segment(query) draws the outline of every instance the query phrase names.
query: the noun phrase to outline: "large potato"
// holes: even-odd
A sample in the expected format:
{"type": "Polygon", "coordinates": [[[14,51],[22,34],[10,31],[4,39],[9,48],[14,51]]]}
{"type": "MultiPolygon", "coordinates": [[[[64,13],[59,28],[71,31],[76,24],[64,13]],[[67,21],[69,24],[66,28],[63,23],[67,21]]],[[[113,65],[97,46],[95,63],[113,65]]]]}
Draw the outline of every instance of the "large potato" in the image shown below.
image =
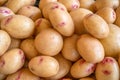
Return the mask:
{"type": "Polygon", "coordinates": [[[9,35],[6,31],[0,30],[0,56],[4,54],[7,50],[9,47],[11,43],[11,39],[9,35]]]}
{"type": "Polygon", "coordinates": [[[56,10],[56,8],[52,10],[50,14],[49,12],[49,17],[50,21],[52,24],[54,28],[55,29],[59,32],[64,36],[71,36],[74,32],[74,24],[72,19],[68,12],[65,11],[58,8],[56,10]]]}
{"type": "Polygon", "coordinates": [[[77,42],[77,48],[80,54],[83,58],[84,59],[88,62],[95,63],[97,63],[103,60],[104,59],[104,55],[105,55],[103,46],[98,39],[95,38],[87,34],[82,34],[84,35],[81,35],[77,42]]]}
{"type": "Polygon", "coordinates": [[[119,71],[119,67],[117,62],[114,58],[110,57],[105,57],[103,61],[97,64],[97,65],[95,73],[96,77],[97,80],[119,80],[119,73],[120,75],[119,71]]]}
{"type": "Polygon", "coordinates": [[[107,37],[109,34],[109,29],[108,25],[104,19],[98,15],[96,14],[89,14],[84,18],[83,22],[86,30],[92,35],[97,38],[101,38],[99,39],[107,37]]]}
{"type": "Polygon", "coordinates": [[[15,48],[13,49],[12,49],[8,51],[2,56],[1,55],[0,62],[0,73],[5,74],[11,74],[15,72],[21,68],[24,64],[25,58],[24,53],[21,49],[15,48]]]}
{"type": "Polygon", "coordinates": [[[29,63],[28,66],[29,64],[29,68],[31,72],[40,77],[49,77],[55,75],[56,75],[59,70],[59,65],[58,61],[54,58],[49,56],[39,56],[32,58],[29,63]]]}
{"type": "Polygon", "coordinates": [[[70,12],[70,14],[73,20],[75,29],[75,33],[80,34],[86,33],[86,31],[83,24],[83,20],[85,16],[93,12],[90,12],[92,11],[82,8],[78,8],[80,9],[76,9],[70,12]]]}
{"type": "Polygon", "coordinates": [[[27,38],[31,36],[32,36],[32,35],[34,31],[35,25],[34,27],[34,22],[29,18],[25,16],[21,15],[12,15],[10,16],[9,16],[5,18],[1,21],[1,29],[6,30],[12,37],[20,39],[27,38]]]}

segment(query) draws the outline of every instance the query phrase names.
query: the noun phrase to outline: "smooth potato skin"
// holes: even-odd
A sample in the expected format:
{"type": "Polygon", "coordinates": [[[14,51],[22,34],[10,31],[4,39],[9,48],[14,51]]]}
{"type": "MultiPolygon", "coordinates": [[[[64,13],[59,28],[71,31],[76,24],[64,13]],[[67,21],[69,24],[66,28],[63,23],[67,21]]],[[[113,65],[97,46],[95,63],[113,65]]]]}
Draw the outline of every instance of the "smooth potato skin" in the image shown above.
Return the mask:
{"type": "Polygon", "coordinates": [[[105,55],[103,46],[98,39],[95,38],[88,34],[84,34],[80,36],[77,42],[77,47],[79,54],[80,52],[81,58],[82,56],[84,60],[85,59],[87,62],[96,63],[97,63],[103,60],[104,59],[104,55],[105,55]]]}

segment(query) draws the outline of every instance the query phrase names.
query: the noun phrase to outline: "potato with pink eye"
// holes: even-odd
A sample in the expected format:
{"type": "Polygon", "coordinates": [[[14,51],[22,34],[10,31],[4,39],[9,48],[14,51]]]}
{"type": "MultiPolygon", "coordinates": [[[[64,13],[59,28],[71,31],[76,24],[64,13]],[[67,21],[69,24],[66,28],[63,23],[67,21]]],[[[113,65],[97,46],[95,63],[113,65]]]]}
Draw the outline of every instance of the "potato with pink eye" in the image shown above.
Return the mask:
{"type": "Polygon", "coordinates": [[[97,64],[87,62],[83,59],[79,59],[78,61],[73,64],[70,71],[71,75],[75,78],[81,78],[86,77],[93,73],[95,69],[96,65],[97,64]]]}
{"type": "Polygon", "coordinates": [[[37,19],[35,22],[35,33],[34,34],[36,35],[40,33],[38,32],[42,32],[40,31],[44,30],[48,28],[52,28],[52,26],[49,20],[48,20],[44,18],[39,18],[41,19],[37,19]]]}
{"type": "Polygon", "coordinates": [[[10,16],[9,16],[5,18],[1,21],[1,29],[2,29],[8,32],[11,36],[11,37],[19,39],[22,39],[27,38],[33,35],[34,30],[35,26],[33,21],[29,18],[25,16],[21,15],[12,15],[10,16]]]}
{"type": "Polygon", "coordinates": [[[8,0],[6,4],[5,3],[6,7],[7,7],[11,9],[14,13],[17,13],[18,10],[24,6],[29,5],[34,5],[36,1],[37,0],[8,0]]]}
{"type": "Polygon", "coordinates": [[[32,58],[29,63],[28,65],[31,72],[40,77],[49,77],[55,75],[56,75],[59,70],[59,65],[58,61],[54,58],[49,56],[39,56],[32,58]]]}
{"type": "Polygon", "coordinates": [[[22,69],[21,69],[18,71],[12,74],[9,74],[6,79],[7,80],[42,80],[37,76],[35,75],[31,72],[30,71],[28,68],[24,68],[22,69]]]}
{"type": "Polygon", "coordinates": [[[81,34],[86,33],[86,32],[85,28],[83,24],[83,20],[85,16],[91,13],[94,13],[89,10],[83,8],[79,8],[79,9],[74,10],[70,12],[70,14],[74,23],[75,31],[76,34],[81,34]]]}
{"type": "Polygon", "coordinates": [[[0,72],[0,80],[4,80],[7,76],[8,75],[1,74],[0,72]]]}
{"type": "Polygon", "coordinates": [[[102,62],[98,63],[96,68],[95,75],[97,80],[119,80],[119,73],[120,75],[119,71],[119,67],[117,61],[112,57],[105,57],[102,62]]]}
{"type": "Polygon", "coordinates": [[[52,13],[49,13],[49,17],[50,21],[53,26],[54,30],[55,29],[64,36],[71,36],[74,32],[74,24],[72,19],[69,13],[63,10],[59,9],[59,6],[55,8],[50,12],[52,13]]]}
{"type": "Polygon", "coordinates": [[[19,10],[17,13],[17,14],[26,16],[30,18],[34,21],[37,20],[37,19],[42,17],[42,13],[40,9],[38,7],[32,6],[25,6],[20,9],[19,10]]]}
{"type": "Polygon", "coordinates": [[[80,7],[80,5],[79,0],[68,0],[70,1],[66,0],[59,0],[59,2],[63,4],[64,6],[65,4],[65,6],[69,12],[76,9],[80,7]]]}
{"type": "Polygon", "coordinates": [[[66,75],[68,74],[72,64],[69,60],[65,59],[60,53],[57,55],[53,57],[58,61],[59,65],[59,70],[56,75],[55,75],[52,76],[44,79],[48,80],[58,80],[62,78],[66,75]]]}
{"type": "Polygon", "coordinates": [[[62,10],[67,11],[66,7],[61,3],[57,2],[51,2],[48,4],[42,9],[43,15],[46,19],[49,19],[49,14],[53,9],[57,7],[62,10]]]}
{"type": "Polygon", "coordinates": [[[96,14],[89,14],[83,19],[83,23],[85,27],[86,31],[96,38],[100,39],[105,38],[109,35],[109,27],[107,23],[103,18],[96,14]]]}
{"type": "Polygon", "coordinates": [[[80,58],[80,54],[79,53],[77,50],[76,42],[77,42],[79,36],[75,34],[70,37],[64,39],[64,42],[62,51],[62,55],[67,59],[74,62],[78,60],[80,58]]]}
{"type": "Polygon", "coordinates": [[[30,38],[23,40],[20,45],[20,48],[24,51],[26,58],[30,60],[31,59],[34,57],[36,57],[38,55],[38,51],[36,49],[34,45],[34,39],[30,38]]]}
{"type": "Polygon", "coordinates": [[[61,35],[56,31],[53,29],[49,29],[51,28],[47,29],[46,29],[40,32],[36,37],[34,42],[35,44],[35,46],[39,53],[46,55],[51,56],[57,55],[61,50],[63,46],[63,39],[61,35]]]}
{"type": "Polygon", "coordinates": [[[7,2],[7,0],[0,0],[0,6],[1,6],[6,3],[4,2],[7,2]]]}
{"type": "Polygon", "coordinates": [[[84,78],[78,79],[81,80],[96,80],[90,77],[86,77],[84,78]]]}
{"type": "Polygon", "coordinates": [[[1,56],[6,52],[9,47],[11,43],[11,39],[9,35],[6,31],[2,30],[0,30],[0,56],[1,56]]]}
{"type": "Polygon", "coordinates": [[[95,13],[100,16],[108,23],[114,23],[114,22],[116,19],[116,14],[113,8],[107,7],[103,7],[105,8],[100,9],[95,13]]]}
{"type": "Polygon", "coordinates": [[[6,7],[0,7],[0,21],[6,17],[12,15],[14,15],[13,11],[6,7]]]}
{"type": "Polygon", "coordinates": [[[96,63],[97,63],[103,60],[105,55],[104,48],[100,41],[92,36],[88,34],[84,34],[82,35],[81,35],[77,41],[77,47],[79,54],[80,52],[81,58],[82,56],[84,60],[85,59],[87,62],[96,63]]]}
{"type": "Polygon", "coordinates": [[[21,49],[15,48],[13,49],[12,49],[8,51],[2,56],[1,55],[0,62],[0,73],[5,74],[10,74],[14,73],[21,68],[22,68],[23,64],[24,66],[25,58],[24,53],[21,49]]]}

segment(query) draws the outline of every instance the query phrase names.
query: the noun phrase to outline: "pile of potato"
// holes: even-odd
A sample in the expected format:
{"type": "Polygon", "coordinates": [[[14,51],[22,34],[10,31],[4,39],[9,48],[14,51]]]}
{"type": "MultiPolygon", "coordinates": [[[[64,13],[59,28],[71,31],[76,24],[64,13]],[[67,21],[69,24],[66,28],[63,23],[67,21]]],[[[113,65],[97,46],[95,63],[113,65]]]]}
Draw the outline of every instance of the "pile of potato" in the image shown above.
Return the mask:
{"type": "Polygon", "coordinates": [[[0,0],[0,80],[120,80],[120,4],[120,0],[40,0],[38,6],[35,6],[36,0],[0,0]]]}

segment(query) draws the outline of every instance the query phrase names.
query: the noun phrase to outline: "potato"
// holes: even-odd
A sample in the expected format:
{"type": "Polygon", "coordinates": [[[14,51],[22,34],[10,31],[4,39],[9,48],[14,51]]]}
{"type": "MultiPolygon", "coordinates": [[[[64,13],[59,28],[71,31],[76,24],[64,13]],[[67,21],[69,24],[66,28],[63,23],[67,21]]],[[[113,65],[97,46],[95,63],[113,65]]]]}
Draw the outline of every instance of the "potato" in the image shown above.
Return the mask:
{"type": "Polygon", "coordinates": [[[12,12],[13,11],[6,7],[0,7],[0,21],[6,17],[12,15],[14,15],[14,13],[12,12]]]}
{"type": "Polygon", "coordinates": [[[83,20],[86,15],[92,13],[91,11],[83,8],[78,8],[80,9],[76,9],[70,12],[70,14],[73,20],[75,29],[75,33],[77,34],[81,34],[86,33],[86,31],[83,24],[83,20]]]}
{"type": "Polygon", "coordinates": [[[75,34],[70,37],[64,39],[64,43],[62,51],[62,55],[67,59],[71,61],[77,61],[80,57],[80,55],[78,51],[77,52],[77,48],[76,43],[78,39],[78,35],[75,34]]]}
{"type": "Polygon", "coordinates": [[[8,1],[6,0],[0,0],[0,6],[1,6],[6,2],[8,1]]]}
{"type": "Polygon", "coordinates": [[[11,74],[15,72],[21,68],[24,64],[25,58],[24,53],[21,49],[15,48],[13,49],[12,49],[8,51],[2,56],[1,55],[0,62],[0,73],[5,74],[11,74]]]}
{"type": "Polygon", "coordinates": [[[70,78],[62,78],[62,80],[73,80],[70,78]]]}
{"type": "Polygon", "coordinates": [[[0,56],[1,56],[6,52],[10,45],[11,41],[11,39],[9,35],[6,31],[2,30],[0,30],[0,56]]]}
{"type": "Polygon", "coordinates": [[[58,8],[67,12],[67,10],[65,6],[61,3],[57,2],[51,2],[48,4],[42,9],[43,15],[46,19],[49,19],[49,15],[51,11],[57,7],[58,8]]]}
{"type": "Polygon", "coordinates": [[[64,6],[65,4],[65,8],[66,7],[68,11],[71,11],[76,9],[80,7],[80,5],[79,0],[68,0],[70,1],[66,0],[59,0],[59,2],[63,4],[64,6]]]}
{"type": "Polygon", "coordinates": [[[116,19],[115,24],[119,26],[120,26],[120,13],[119,15],[120,11],[120,7],[119,6],[116,10],[116,19]]]}
{"type": "Polygon", "coordinates": [[[97,64],[96,71],[95,70],[96,79],[99,80],[119,80],[119,69],[117,61],[113,58],[111,57],[105,57],[103,61],[97,64]]]}
{"type": "Polygon", "coordinates": [[[85,77],[85,78],[78,79],[81,80],[96,80],[94,79],[89,77],[85,77]]]}
{"type": "Polygon", "coordinates": [[[107,7],[103,7],[105,8],[100,9],[95,13],[100,16],[108,23],[114,23],[114,22],[116,19],[116,14],[113,8],[107,7]]]}
{"type": "Polygon", "coordinates": [[[7,31],[12,37],[20,39],[28,38],[29,37],[33,34],[35,26],[34,27],[34,22],[29,18],[25,16],[21,15],[11,15],[13,16],[9,16],[5,18],[1,21],[1,29],[3,29],[7,31]]]}
{"type": "Polygon", "coordinates": [[[90,10],[94,12],[93,4],[95,3],[95,0],[79,0],[80,4],[80,8],[84,8],[90,10]]]}
{"type": "Polygon", "coordinates": [[[44,18],[40,18],[36,20],[35,23],[35,33],[34,34],[36,35],[43,30],[47,29],[48,28],[52,28],[52,26],[49,20],[48,20],[44,18]]]}
{"type": "Polygon", "coordinates": [[[84,34],[80,36],[77,42],[77,47],[78,51],[83,58],[84,59],[88,62],[95,63],[97,63],[103,60],[104,59],[104,55],[105,55],[103,46],[98,39],[97,39],[93,37],[88,34],[84,34]]]}
{"type": "Polygon", "coordinates": [[[14,73],[7,76],[6,80],[40,80],[40,78],[32,73],[30,72],[28,68],[24,68],[14,73]]]}
{"type": "Polygon", "coordinates": [[[4,80],[5,79],[7,75],[1,74],[0,72],[0,80],[4,80]]]}
{"type": "Polygon", "coordinates": [[[120,36],[120,30],[119,26],[118,26],[114,24],[109,24],[110,33],[109,33],[108,37],[104,38],[105,39],[100,39],[100,41],[102,44],[104,48],[105,52],[105,56],[117,57],[118,55],[119,53],[120,55],[120,38],[119,40],[120,36]]]}
{"type": "Polygon", "coordinates": [[[63,41],[62,37],[58,32],[53,29],[47,29],[42,31],[36,36],[35,40],[34,44],[35,42],[35,46],[39,53],[46,55],[53,56],[58,54],[61,50],[63,46],[63,41]]]}
{"type": "Polygon", "coordinates": [[[58,80],[62,78],[68,73],[70,69],[72,64],[71,63],[71,62],[67,60],[60,54],[57,55],[53,57],[58,61],[59,65],[59,70],[56,75],[46,78],[46,80],[58,80]]]}
{"type": "Polygon", "coordinates": [[[88,76],[94,72],[96,65],[97,64],[87,62],[83,59],[79,59],[78,61],[73,64],[70,71],[71,75],[75,78],[80,78],[88,76]]]}
{"type": "Polygon", "coordinates": [[[29,63],[28,65],[31,72],[40,77],[49,77],[55,75],[56,75],[59,70],[59,65],[58,61],[54,58],[49,56],[39,56],[32,58],[29,63]]]}
{"type": "Polygon", "coordinates": [[[14,13],[17,13],[18,10],[24,6],[29,5],[34,5],[36,1],[37,0],[8,0],[6,4],[5,3],[6,7],[7,7],[11,9],[14,13]]]}
{"type": "Polygon", "coordinates": [[[51,12],[50,14],[49,12],[49,17],[50,21],[52,24],[54,28],[55,29],[64,36],[71,36],[74,32],[74,24],[71,17],[68,12],[64,11],[65,10],[61,10],[58,8],[59,9],[54,8],[51,12]]]}
{"type": "Polygon", "coordinates": [[[29,6],[25,6],[20,9],[19,10],[17,13],[18,14],[26,16],[30,18],[34,21],[37,20],[37,19],[42,17],[42,13],[40,9],[34,6],[31,6],[27,5],[29,6]]]}
{"type": "Polygon", "coordinates": [[[98,10],[105,7],[110,7],[114,9],[116,9],[119,5],[119,0],[110,0],[112,1],[108,0],[96,0],[95,5],[96,10],[98,10]]]}
{"type": "Polygon", "coordinates": [[[109,34],[109,29],[108,25],[104,19],[98,15],[96,14],[89,14],[84,18],[83,22],[86,30],[93,36],[100,39],[103,38],[107,37],[109,34]]]}
{"type": "Polygon", "coordinates": [[[23,40],[20,45],[20,48],[24,51],[26,58],[30,60],[31,59],[34,57],[36,57],[38,55],[38,51],[36,49],[34,45],[34,39],[30,38],[23,40]]]}
{"type": "Polygon", "coordinates": [[[39,8],[42,10],[46,5],[47,4],[49,4],[51,2],[57,2],[57,0],[40,0],[39,4],[39,8]]]}

